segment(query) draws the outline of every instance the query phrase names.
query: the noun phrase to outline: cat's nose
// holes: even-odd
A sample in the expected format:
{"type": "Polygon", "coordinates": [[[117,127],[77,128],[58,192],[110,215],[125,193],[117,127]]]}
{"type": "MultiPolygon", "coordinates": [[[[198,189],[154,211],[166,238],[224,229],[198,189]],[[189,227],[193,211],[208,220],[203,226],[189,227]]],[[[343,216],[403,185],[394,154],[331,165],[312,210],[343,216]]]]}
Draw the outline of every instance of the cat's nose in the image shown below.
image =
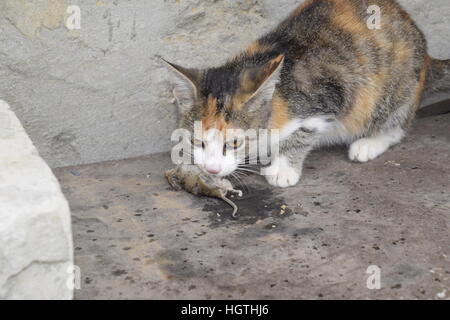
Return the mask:
{"type": "Polygon", "coordinates": [[[220,170],[216,169],[210,169],[206,168],[206,170],[208,173],[213,174],[215,175],[220,173],[220,170]]]}
{"type": "Polygon", "coordinates": [[[220,173],[220,171],[221,171],[219,167],[214,165],[208,165],[204,167],[206,168],[205,169],[208,173],[213,174],[215,175],[220,173]]]}

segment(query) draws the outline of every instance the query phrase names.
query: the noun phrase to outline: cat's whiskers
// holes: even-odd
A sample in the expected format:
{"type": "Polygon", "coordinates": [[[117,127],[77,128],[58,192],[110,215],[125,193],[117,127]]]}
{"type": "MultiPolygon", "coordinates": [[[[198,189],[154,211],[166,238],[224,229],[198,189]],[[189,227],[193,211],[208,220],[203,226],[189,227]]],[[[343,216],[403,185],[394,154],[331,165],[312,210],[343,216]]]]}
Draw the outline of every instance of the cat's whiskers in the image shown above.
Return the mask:
{"type": "Polygon", "coordinates": [[[239,175],[239,172],[235,172],[237,171],[234,172],[229,175],[236,180],[239,185],[248,191],[249,190],[248,186],[242,179],[239,175]]]}
{"type": "Polygon", "coordinates": [[[253,169],[257,169],[258,167],[259,166],[252,165],[248,165],[238,164],[237,168],[238,167],[240,168],[253,169]]]}
{"type": "Polygon", "coordinates": [[[261,173],[257,171],[244,168],[238,168],[236,171],[246,172],[253,173],[258,175],[262,174],[261,173]]]}
{"type": "Polygon", "coordinates": [[[259,161],[258,157],[253,157],[255,158],[246,158],[241,161],[242,164],[251,165],[257,165],[258,163],[258,159],[259,161]]]}

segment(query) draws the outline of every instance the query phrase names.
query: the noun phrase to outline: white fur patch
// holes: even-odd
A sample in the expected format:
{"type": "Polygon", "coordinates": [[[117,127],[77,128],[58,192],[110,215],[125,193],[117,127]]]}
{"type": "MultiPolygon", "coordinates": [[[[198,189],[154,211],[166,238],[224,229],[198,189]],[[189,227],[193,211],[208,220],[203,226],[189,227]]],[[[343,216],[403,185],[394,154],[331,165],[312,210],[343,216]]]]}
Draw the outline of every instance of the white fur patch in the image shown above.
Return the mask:
{"type": "Polygon", "coordinates": [[[301,119],[297,118],[290,121],[280,130],[280,140],[285,140],[294,133],[301,128],[305,128],[306,130],[320,134],[325,132],[329,130],[332,126],[334,122],[328,122],[325,118],[321,117],[310,117],[312,118],[301,119]]]}
{"type": "Polygon", "coordinates": [[[325,146],[329,146],[339,144],[347,144],[353,141],[357,138],[354,134],[350,133],[346,128],[339,120],[336,120],[332,123],[331,123],[329,128],[320,135],[316,143],[316,147],[325,146]]]}
{"type": "Polygon", "coordinates": [[[284,140],[286,139],[300,128],[301,126],[302,121],[299,119],[294,119],[290,121],[280,130],[279,135],[280,140],[284,140]]]}
{"type": "Polygon", "coordinates": [[[325,121],[327,120],[321,117],[312,117],[306,119],[302,121],[302,123],[301,127],[302,127],[308,130],[313,131],[317,133],[322,133],[324,132],[331,127],[331,122],[325,121]]]}
{"type": "Polygon", "coordinates": [[[233,152],[228,152],[225,156],[223,153],[224,143],[224,139],[222,135],[218,130],[211,129],[204,133],[204,140],[205,148],[197,147],[194,150],[195,163],[203,170],[208,173],[213,171],[218,172],[217,175],[221,177],[226,176],[232,173],[237,169],[239,161],[233,152]]]}
{"type": "Polygon", "coordinates": [[[383,153],[391,146],[399,142],[404,136],[404,132],[401,128],[397,128],[388,132],[380,134],[374,137],[360,139],[351,144],[349,151],[349,158],[353,161],[366,162],[374,159],[383,153]]]}
{"type": "Polygon", "coordinates": [[[280,156],[280,158],[274,161],[272,165],[262,170],[262,174],[265,175],[267,182],[272,185],[279,187],[284,188],[296,185],[300,179],[300,175],[296,169],[291,166],[288,160],[285,156],[280,156]]]}

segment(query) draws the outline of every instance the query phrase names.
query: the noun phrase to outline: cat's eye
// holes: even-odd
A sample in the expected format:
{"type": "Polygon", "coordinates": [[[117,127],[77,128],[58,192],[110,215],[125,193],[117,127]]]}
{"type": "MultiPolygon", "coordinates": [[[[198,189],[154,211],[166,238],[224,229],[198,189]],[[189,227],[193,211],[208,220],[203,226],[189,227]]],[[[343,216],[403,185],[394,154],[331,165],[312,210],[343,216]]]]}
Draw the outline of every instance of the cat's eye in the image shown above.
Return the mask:
{"type": "Polygon", "coordinates": [[[202,140],[193,138],[191,140],[191,144],[195,147],[202,148],[204,149],[205,148],[205,144],[202,140]]]}
{"type": "Polygon", "coordinates": [[[230,150],[236,150],[240,148],[243,144],[244,139],[235,138],[235,139],[230,141],[225,144],[225,147],[230,150]]]}

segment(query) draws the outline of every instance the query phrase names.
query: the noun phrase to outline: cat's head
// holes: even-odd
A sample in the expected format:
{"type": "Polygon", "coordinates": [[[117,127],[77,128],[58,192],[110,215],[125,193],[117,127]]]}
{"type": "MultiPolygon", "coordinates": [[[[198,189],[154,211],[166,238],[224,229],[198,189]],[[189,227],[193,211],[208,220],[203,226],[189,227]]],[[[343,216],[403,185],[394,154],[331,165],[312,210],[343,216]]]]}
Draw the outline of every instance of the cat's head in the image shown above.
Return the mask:
{"type": "Polygon", "coordinates": [[[164,61],[170,71],[173,85],[173,93],[178,105],[180,128],[187,129],[192,133],[193,156],[197,165],[207,173],[221,176],[226,176],[234,172],[246,159],[257,156],[244,152],[249,141],[243,133],[250,129],[265,129],[269,127],[273,95],[280,76],[284,59],[284,55],[278,55],[261,62],[238,60],[232,61],[222,67],[203,70],[189,69],[164,61]],[[201,133],[196,130],[197,135],[194,137],[194,126],[196,122],[201,124],[201,133]]]}

